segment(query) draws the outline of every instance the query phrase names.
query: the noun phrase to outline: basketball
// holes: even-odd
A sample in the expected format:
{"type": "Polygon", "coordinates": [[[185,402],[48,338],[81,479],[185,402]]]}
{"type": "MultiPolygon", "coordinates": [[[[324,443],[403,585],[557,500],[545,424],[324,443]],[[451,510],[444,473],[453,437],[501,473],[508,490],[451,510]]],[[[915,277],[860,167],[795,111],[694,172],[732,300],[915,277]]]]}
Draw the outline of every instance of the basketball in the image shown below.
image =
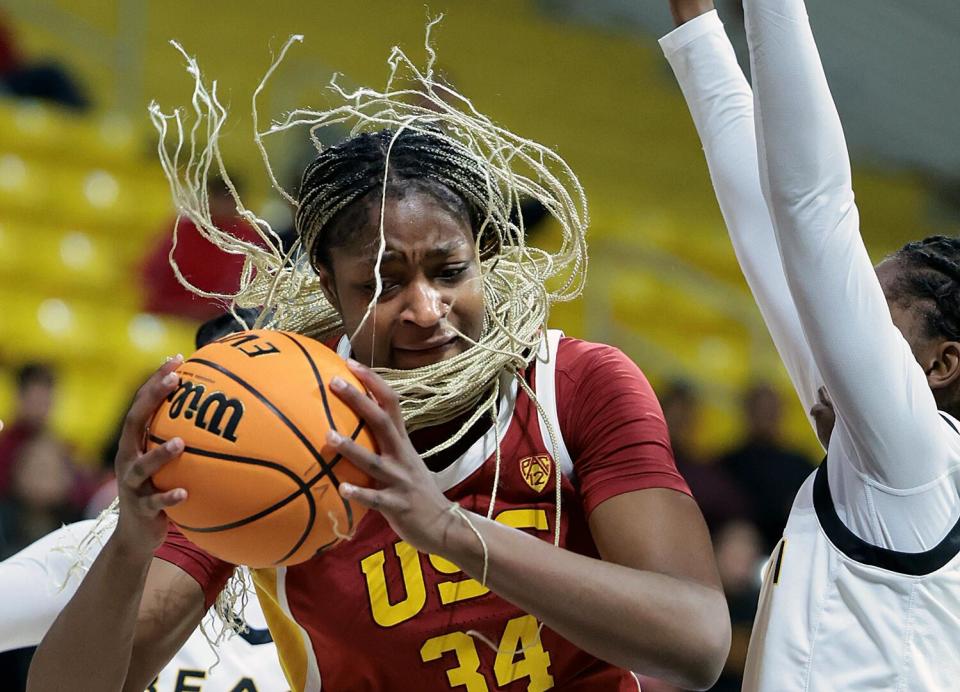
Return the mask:
{"type": "Polygon", "coordinates": [[[148,449],[177,436],[184,440],[184,452],[154,475],[153,482],[160,491],[181,487],[188,491],[188,500],[165,511],[187,538],[211,554],[232,563],[256,568],[298,564],[337,544],[345,534],[350,534],[365,509],[340,497],[337,486],[344,481],[368,487],[371,479],[325,445],[326,432],[332,429],[373,450],[376,446],[363,421],[325,386],[336,375],[363,390],[342,359],[325,345],[299,334],[268,330],[252,330],[230,335],[199,349],[179,367],[180,385],[157,409],[147,431],[148,449]]]}

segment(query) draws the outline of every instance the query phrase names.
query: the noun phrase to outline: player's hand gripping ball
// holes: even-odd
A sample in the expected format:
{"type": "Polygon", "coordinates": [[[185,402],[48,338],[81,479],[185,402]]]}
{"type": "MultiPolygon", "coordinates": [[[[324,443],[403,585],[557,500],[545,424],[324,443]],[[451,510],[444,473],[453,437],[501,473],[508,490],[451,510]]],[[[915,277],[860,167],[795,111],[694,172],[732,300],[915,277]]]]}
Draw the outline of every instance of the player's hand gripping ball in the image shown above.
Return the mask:
{"type": "Polygon", "coordinates": [[[177,435],[184,440],[185,451],[153,476],[153,483],[160,492],[182,486],[188,493],[187,501],[166,510],[170,518],[191,541],[214,556],[232,563],[260,567],[297,564],[338,543],[344,535],[349,535],[366,509],[341,498],[337,488],[342,481],[369,488],[371,479],[324,444],[330,428],[376,452],[375,442],[363,422],[340,399],[327,390],[327,384],[335,375],[364,390],[340,356],[315,340],[296,334],[266,330],[253,330],[230,335],[200,349],[177,369],[181,384],[159,407],[148,427],[146,444],[149,449],[177,435]]]}

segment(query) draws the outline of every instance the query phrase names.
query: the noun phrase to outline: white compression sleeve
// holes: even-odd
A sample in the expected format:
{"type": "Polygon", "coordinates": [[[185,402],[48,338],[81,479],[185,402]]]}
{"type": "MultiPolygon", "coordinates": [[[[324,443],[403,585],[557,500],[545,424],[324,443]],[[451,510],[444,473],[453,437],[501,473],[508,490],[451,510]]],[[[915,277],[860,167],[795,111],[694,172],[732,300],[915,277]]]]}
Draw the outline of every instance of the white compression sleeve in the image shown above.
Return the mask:
{"type": "Polygon", "coordinates": [[[94,539],[85,555],[80,556],[77,550],[80,543],[97,522],[90,520],[67,525],[42,538],[0,563],[0,593],[5,594],[0,600],[0,651],[37,645],[76,590],[84,574],[85,569],[70,571],[75,564],[88,568],[102,547],[102,543],[94,539]]]}
{"type": "Polygon", "coordinates": [[[956,474],[960,461],[960,437],[939,414],[925,375],[892,319],[883,293],[859,233],[859,218],[853,195],[849,162],[841,125],[827,85],[802,0],[745,0],[748,42],[750,48],[761,181],[775,227],[783,268],[806,337],[838,416],[830,446],[830,486],[839,515],[853,532],[873,544],[903,551],[924,550],[938,543],[960,515],[956,474]]]}
{"type": "Polygon", "coordinates": [[[760,184],[753,107],[753,94],[738,64],[732,47],[715,10],[685,23],[663,38],[660,43],[683,92],[702,143],[715,191],[737,259],[805,411],[809,412],[817,400],[817,390],[823,383],[815,365],[785,278],[773,226],[760,184]]]}

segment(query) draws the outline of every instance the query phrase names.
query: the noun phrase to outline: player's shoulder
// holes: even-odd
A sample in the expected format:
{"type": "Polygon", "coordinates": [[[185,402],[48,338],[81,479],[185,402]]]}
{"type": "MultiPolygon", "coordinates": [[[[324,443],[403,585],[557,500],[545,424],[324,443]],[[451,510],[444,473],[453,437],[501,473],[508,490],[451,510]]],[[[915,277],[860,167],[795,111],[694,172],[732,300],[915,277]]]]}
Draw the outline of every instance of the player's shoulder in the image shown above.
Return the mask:
{"type": "Polygon", "coordinates": [[[562,374],[570,379],[578,381],[584,378],[608,376],[614,377],[626,374],[632,377],[645,378],[639,366],[620,349],[612,345],[563,336],[558,343],[556,367],[558,374],[562,374]]]}

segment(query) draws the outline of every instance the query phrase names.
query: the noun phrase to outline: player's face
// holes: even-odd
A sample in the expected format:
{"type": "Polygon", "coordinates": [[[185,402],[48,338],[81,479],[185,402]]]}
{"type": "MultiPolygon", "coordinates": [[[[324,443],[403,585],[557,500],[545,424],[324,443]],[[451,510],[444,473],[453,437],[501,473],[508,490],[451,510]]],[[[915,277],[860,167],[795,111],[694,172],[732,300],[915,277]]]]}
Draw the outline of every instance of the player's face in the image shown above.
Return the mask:
{"type": "MultiPolygon", "coordinates": [[[[367,320],[352,341],[354,357],[365,364],[398,369],[410,369],[430,365],[463,352],[470,345],[458,332],[476,341],[481,335],[483,315],[483,293],[474,241],[469,225],[446,210],[428,194],[412,193],[402,198],[387,198],[384,208],[384,232],[386,243],[380,266],[382,292],[367,320]]],[[[376,284],[375,271],[379,247],[379,204],[372,204],[365,228],[357,234],[364,242],[355,246],[332,248],[330,252],[332,272],[321,269],[320,274],[326,293],[341,315],[348,335],[352,335],[361,323],[373,298],[376,284]]]]}

